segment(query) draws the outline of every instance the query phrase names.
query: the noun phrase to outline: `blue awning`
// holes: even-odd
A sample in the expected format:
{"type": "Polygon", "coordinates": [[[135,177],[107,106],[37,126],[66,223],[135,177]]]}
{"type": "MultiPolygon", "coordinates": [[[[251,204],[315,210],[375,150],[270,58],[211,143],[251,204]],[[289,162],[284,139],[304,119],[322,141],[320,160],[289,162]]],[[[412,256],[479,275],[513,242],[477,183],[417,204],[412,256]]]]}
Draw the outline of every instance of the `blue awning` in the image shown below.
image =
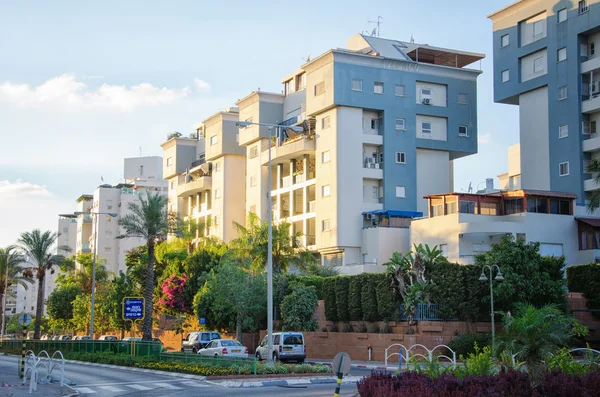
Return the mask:
{"type": "Polygon", "coordinates": [[[374,211],[363,212],[362,215],[366,215],[370,214],[381,215],[389,217],[412,218],[419,218],[424,216],[422,212],[411,211],[389,210],[372,210],[374,211]]]}

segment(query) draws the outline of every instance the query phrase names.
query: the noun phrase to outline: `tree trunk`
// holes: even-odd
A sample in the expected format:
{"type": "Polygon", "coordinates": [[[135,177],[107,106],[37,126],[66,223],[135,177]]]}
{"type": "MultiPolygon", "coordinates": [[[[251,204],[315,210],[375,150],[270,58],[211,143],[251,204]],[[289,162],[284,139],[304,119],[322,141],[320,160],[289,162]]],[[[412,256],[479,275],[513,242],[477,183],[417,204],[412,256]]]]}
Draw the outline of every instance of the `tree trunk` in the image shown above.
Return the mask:
{"type": "Polygon", "coordinates": [[[155,263],[154,252],[155,248],[154,241],[148,241],[147,245],[148,249],[148,261],[145,280],[145,293],[144,295],[145,299],[144,318],[142,328],[143,335],[142,339],[146,341],[152,341],[152,323],[153,301],[154,277],[154,261],[155,263]]]}
{"type": "Polygon", "coordinates": [[[238,313],[236,325],[236,338],[241,344],[242,338],[242,321],[241,314],[238,313]]]}
{"type": "Polygon", "coordinates": [[[35,323],[34,330],[34,335],[33,339],[38,340],[40,339],[40,334],[41,322],[43,314],[44,289],[44,283],[45,271],[43,270],[38,273],[38,283],[37,302],[35,323]]]}

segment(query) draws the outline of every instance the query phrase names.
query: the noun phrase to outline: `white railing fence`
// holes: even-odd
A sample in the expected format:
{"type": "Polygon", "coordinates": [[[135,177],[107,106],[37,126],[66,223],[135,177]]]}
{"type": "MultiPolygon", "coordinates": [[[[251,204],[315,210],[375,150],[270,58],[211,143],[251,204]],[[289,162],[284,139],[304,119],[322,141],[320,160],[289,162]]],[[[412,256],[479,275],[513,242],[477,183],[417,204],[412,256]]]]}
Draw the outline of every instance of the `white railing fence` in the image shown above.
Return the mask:
{"type": "Polygon", "coordinates": [[[39,381],[39,369],[44,367],[46,371],[45,378],[50,381],[53,370],[58,366],[60,367],[60,385],[64,387],[64,357],[60,351],[57,351],[50,357],[47,351],[43,350],[39,352],[37,357],[33,351],[30,350],[26,352],[26,358],[23,382],[25,385],[28,374],[30,378],[29,394],[37,390],[37,385],[39,381]]]}
{"type": "Polygon", "coordinates": [[[407,347],[401,344],[394,344],[385,349],[385,366],[387,366],[389,359],[394,356],[400,357],[398,363],[401,370],[404,362],[405,362],[408,369],[408,363],[411,358],[416,357],[420,357],[430,361],[434,359],[439,359],[443,358],[448,360],[452,364],[452,368],[456,368],[456,353],[451,348],[446,345],[440,344],[430,349],[421,344],[415,344],[407,348],[407,347]],[[434,357],[434,352],[439,349],[447,349],[450,353],[452,358],[445,354],[439,354],[434,357]],[[423,349],[427,354],[417,353],[417,349],[423,349]]]}

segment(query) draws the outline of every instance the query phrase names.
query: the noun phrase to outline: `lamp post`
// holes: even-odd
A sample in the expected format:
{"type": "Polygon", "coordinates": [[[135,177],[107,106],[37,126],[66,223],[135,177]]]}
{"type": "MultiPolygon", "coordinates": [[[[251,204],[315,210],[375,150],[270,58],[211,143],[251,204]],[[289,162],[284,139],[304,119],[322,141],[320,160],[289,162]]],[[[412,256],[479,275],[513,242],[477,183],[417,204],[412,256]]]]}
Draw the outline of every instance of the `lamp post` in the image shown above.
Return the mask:
{"type": "Polygon", "coordinates": [[[94,248],[92,266],[91,296],[90,326],[90,336],[93,341],[94,338],[94,332],[95,302],[95,283],[96,269],[97,247],[98,246],[97,242],[98,220],[97,215],[107,215],[112,217],[116,217],[119,215],[116,213],[102,212],[81,212],[77,211],[79,212],[74,212],[75,215],[86,215],[84,214],[96,215],[96,222],[95,222],[93,239],[94,243],[94,248]]]}
{"type": "MultiPolygon", "coordinates": [[[[4,331],[6,326],[5,322],[6,314],[6,299],[8,284],[8,263],[6,263],[5,281],[3,298],[2,307],[2,327],[0,331],[0,343],[3,343],[4,335],[4,331]]],[[[8,262],[8,255],[6,254],[0,254],[1,255],[6,257],[8,262]]]]}
{"type": "Polygon", "coordinates": [[[486,265],[482,268],[482,272],[479,280],[484,282],[489,280],[490,291],[491,305],[491,317],[492,345],[492,349],[496,348],[495,347],[495,330],[494,307],[493,284],[493,280],[501,281],[505,280],[499,267],[499,266],[494,264],[495,265],[486,265]],[[497,273],[494,279],[492,273],[494,268],[497,269],[497,273]],[[489,279],[485,273],[487,269],[489,272],[489,279]]]}
{"type": "Polygon", "coordinates": [[[236,127],[245,128],[254,125],[267,127],[269,131],[268,169],[267,201],[268,235],[267,272],[267,308],[268,312],[267,319],[267,330],[268,350],[269,354],[268,359],[269,364],[273,362],[273,342],[272,338],[273,330],[273,285],[272,240],[272,199],[271,188],[272,174],[271,147],[272,133],[273,129],[277,129],[278,133],[282,129],[290,129],[296,132],[301,132],[305,130],[301,127],[295,126],[284,126],[275,124],[261,123],[255,123],[243,121],[236,122],[236,127]]]}

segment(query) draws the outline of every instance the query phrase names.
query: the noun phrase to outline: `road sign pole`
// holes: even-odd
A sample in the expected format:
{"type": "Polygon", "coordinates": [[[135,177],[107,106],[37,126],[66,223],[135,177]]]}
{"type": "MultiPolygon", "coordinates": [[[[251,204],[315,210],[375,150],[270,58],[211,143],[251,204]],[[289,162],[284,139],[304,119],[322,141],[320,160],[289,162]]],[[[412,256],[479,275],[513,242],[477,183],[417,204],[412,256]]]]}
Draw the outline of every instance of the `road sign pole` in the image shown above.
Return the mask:
{"type": "Polygon", "coordinates": [[[341,371],[342,370],[342,366],[344,359],[344,357],[342,357],[338,366],[337,371],[337,383],[334,395],[334,397],[339,397],[340,390],[343,377],[343,375],[341,371]]]}
{"type": "Polygon", "coordinates": [[[27,325],[23,325],[23,334],[22,353],[21,360],[20,373],[20,377],[22,380],[24,384],[25,382],[25,376],[24,372],[25,366],[25,359],[26,345],[27,329],[27,325]]]}
{"type": "Polygon", "coordinates": [[[332,369],[336,369],[337,381],[336,389],[335,390],[334,397],[339,397],[340,390],[342,382],[343,376],[348,374],[351,366],[351,360],[350,356],[346,353],[341,352],[336,355],[332,363],[332,369]]]}

